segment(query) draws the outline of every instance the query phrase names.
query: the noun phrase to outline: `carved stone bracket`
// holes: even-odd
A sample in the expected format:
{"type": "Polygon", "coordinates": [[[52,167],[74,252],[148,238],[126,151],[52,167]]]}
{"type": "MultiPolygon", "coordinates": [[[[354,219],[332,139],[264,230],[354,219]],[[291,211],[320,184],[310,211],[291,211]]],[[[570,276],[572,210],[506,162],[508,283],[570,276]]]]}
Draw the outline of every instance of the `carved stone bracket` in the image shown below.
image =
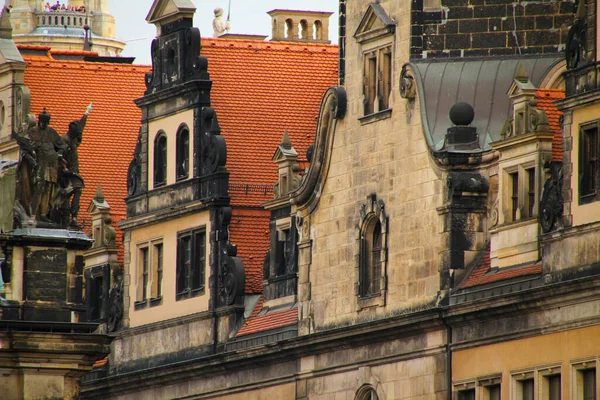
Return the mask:
{"type": "Polygon", "coordinates": [[[211,261],[216,263],[217,269],[217,306],[229,306],[235,304],[243,304],[243,298],[245,286],[245,275],[244,266],[241,260],[237,255],[237,247],[231,244],[229,240],[229,224],[231,220],[232,211],[231,207],[222,207],[211,211],[211,220],[212,231],[210,236],[213,258],[211,261]]]}
{"type": "Polygon", "coordinates": [[[413,74],[409,69],[408,64],[405,64],[402,68],[400,79],[400,85],[399,83],[401,97],[407,99],[414,99],[416,95],[416,86],[413,74]]]}
{"type": "Polygon", "coordinates": [[[563,209],[562,186],[563,175],[561,166],[554,163],[552,165],[552,175],[545,183],[542,198],[540,204],[540,212],[539,217],[543,232],[546,233],[551,231],[559,221],[562,215],[563,209]]]}

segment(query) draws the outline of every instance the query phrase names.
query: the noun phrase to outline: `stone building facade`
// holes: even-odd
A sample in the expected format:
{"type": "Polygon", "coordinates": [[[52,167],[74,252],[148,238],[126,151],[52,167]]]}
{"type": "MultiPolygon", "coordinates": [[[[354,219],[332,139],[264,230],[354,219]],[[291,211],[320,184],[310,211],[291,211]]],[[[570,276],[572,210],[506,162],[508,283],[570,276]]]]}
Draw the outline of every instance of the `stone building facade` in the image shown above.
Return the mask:
{"type": "MultiPolygon", "coordinates": [[[[306,156],[310,164],[301,172],[293,142],[285,134],[273,157],[279,168],[274,199],[263,204],[270,213],[269,251],[264,260],[263,299],[256,304],[243,300],[249,310],[225,331],[230,335],[211,341],[201,320],[216,321],[198,305],[194,315],[179,316],[170,322],[189,330],[188,352],[197,356],[175,364],[151,345],[134,348],[145,362],[125,372],[116,361],[113,375],[85,383],[84,398],[353,399],[460,399],[595,398],[600,392],[597,372],[600,349],[595,340],[599,324],[597,203],[598,177],[596,19],[596,1],[575,2],[439,1],[340,2],[339,82],[324,93],[318,117],[315,139],[306,156]],[[218,346],[213,354],[199,352],[207,344],[218,346]]],[[[112,347],[116,358],[158,333],[155,325],[141,323],[123,335],[122,347],[112,347]]],[[[136,225],[122,225],[132,231],[128,245],[132,250],[136,225]]],[[[181,218],[164,213],[165,226],[181,218]]],[[[198,212],[186,216],[186,223],[202,215],[198,212]]],[[[133,280],[131,266],[124,279],[133,280]]]]}

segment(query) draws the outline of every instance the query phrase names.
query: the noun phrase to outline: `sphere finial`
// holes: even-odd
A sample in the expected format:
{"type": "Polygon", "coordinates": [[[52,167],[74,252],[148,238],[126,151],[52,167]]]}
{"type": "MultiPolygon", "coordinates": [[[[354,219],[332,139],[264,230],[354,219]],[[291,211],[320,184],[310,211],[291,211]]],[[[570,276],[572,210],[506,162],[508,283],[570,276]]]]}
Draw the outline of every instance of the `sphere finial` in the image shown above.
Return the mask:
{"type": "Polygon", "coordinates": [[[474,112],[473,107],[469,104],[465,102],[457,102],[450,108],[449,115],[450,119],[454,125],[459,126],[468,126],[473,121],[474,117],[474,112]]]}

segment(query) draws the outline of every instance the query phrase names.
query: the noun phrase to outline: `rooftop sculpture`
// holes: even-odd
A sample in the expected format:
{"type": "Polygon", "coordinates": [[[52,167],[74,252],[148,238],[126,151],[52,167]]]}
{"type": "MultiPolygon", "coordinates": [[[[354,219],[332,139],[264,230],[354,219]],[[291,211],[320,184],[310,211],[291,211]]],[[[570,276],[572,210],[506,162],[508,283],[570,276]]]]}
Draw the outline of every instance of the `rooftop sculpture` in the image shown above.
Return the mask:
{"type": "Polygon", "coordinates": [[[88,113],[91,109],[90,103],[81,119],[70,122],[68,132],[61,137],[50,125],[50,115],[45,109],[39,114],[37,126],[35,124],[35,116],[30,114],[28,118],[28,127],[22,135],[13,131],[13,136],[20,146],[21,154],[17,172],[17,180],[14,210],[14,227],[35,227],[62,228],[69,227],[79,229],[77,222],[81,193],[84,186],[83,179],[79,174],[78,148],[80,144],[88,113]]]}

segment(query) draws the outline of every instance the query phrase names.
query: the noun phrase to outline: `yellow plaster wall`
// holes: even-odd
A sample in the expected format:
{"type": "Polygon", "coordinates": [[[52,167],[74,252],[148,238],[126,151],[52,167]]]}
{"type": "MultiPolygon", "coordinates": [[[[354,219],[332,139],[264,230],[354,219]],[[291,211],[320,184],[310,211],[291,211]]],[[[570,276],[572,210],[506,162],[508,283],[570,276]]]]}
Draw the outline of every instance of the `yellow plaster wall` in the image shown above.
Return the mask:
{"type": "Polygon", "coordinates": [[[495,344],[453,352],[452,361],[452,370],[453,382],[477,377],[502,373],[501,393],[504,400],[509,400],[511,373],[519,370],[552,365],[561,365],[563,399],[569,398],[571,377],[571,362],[580,359],[600,355],[600,341],[596,340],[600,334],[600,325],[583,328],[495,344]]]}
{"type": "MultiPolygon", "coordinates": [[[[359,118],[363,116],[362,56],[359,44],[354,40],[347,41],[346,86],[348,98],[348,112],[336,129],[328,175],[318,206],[311,216],[312,262],[310,266],[311,304],[315,329],[377,318],[396,310],[418,308],[434,300],[440,287],[438,269],[441,247],[440,218],[435,208],[441,204],[443,184],[431,159],[421,124],[418,99],[409,103],[400,97],[398,84],[402,65],[409,60],[410,2],[382,1],[381,5],[398,24],[395,37],[391,41],[393,47],[391,103],[392,113],[390,118],[370,123],[362,124],[359,118]],[[387,283],[386,306],[358,309],[355,285],[358,281],[356,269],[357,235],[361,207],[373,192],[384,202],[386,212],[389,217],[387,283]]],[[[370,1],[348,2],[347,31],[353,35],[370,1]]]]}
{"type": "Polygon", "coordinates": [[[571,183],[573,196],[571,206],[571,211],[573,218],[573,226],[595,222],[600,220],[600,202],[597,201],[583,205],[579,205],[579,128],[580,124],[597,120],[600,115],[600,104],[595,104],[582,109],[573,110],[571,130],[572,142],[571,159],[573,164],[571,183]]]}
{"type": "Polygon", "coordinates": [[[209,212],[205,211],[137,229],[131,232],[131,242],[129,272],[131,285],[129,287],[130,310],[129,314],[130,320],[130,327],[138,326],[208,310],[209,291],[208,286],[208,277],[210,273],[208,263],[210,246],[209,241],[210,223],[209,212]],[[202,296],[176,301],[176,278],[177,232],[199,227],[206,227],[206,233],[205,292],[202,296]],[[163,269],[162,292],[162,304],[157,306],[135,310],[137,287],[138,245],[147,243],[151,240],[162,239],[163,247],[163,269]]]}
{"type": "Polygon", "coordinates": [[[188,126],[189,132],[189,156],[190,158],[188,176],[192,177],[193,132],[193,126],[194,117],[193,110],[185,110],[185,111],[154,121],[148,122],[148,184],[151,189],[154,187],[154,141],[159,131],[164,131],[167,136],[167,186],[176,182],[176,173],[175,168],[176,158],[176,135],[179,128],[184,123],[188,126]]]}

